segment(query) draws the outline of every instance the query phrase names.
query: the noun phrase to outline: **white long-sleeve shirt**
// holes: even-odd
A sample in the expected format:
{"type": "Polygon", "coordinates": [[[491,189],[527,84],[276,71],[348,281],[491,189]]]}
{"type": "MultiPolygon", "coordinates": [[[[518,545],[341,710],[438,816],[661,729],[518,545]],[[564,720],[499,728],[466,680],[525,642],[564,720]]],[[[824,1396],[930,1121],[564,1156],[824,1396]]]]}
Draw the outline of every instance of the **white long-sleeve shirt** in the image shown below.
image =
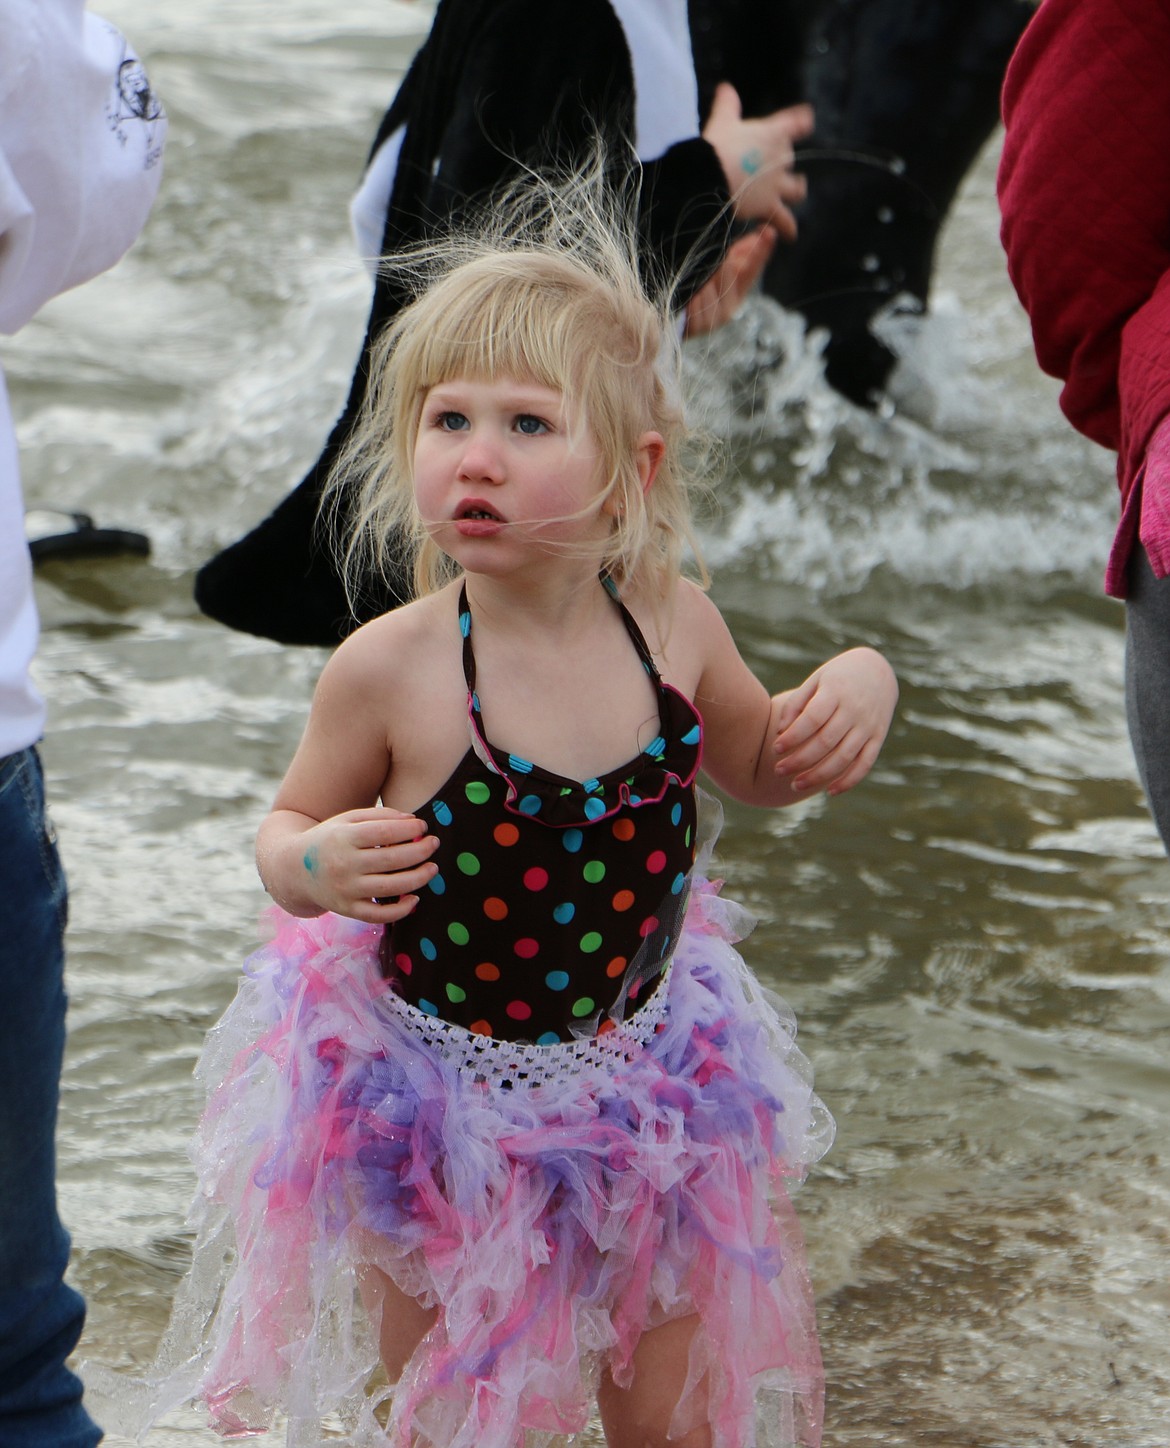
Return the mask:
{"type": "MultiPolygon", "coordinates": [[[[85,9],[84,0],[2,0],[0,7],[0,332],[14,334],[46,301],[109,268],[127,250],[143,226],[158,188],[166,119],[149,86],[143,67],[119,31],[85,9]]],[[[3,374],[0,370],[0,758],[36,742],[43,732],[44,706],[29,676],[38,630],[24,523],[17,448],[3,374]]]]}

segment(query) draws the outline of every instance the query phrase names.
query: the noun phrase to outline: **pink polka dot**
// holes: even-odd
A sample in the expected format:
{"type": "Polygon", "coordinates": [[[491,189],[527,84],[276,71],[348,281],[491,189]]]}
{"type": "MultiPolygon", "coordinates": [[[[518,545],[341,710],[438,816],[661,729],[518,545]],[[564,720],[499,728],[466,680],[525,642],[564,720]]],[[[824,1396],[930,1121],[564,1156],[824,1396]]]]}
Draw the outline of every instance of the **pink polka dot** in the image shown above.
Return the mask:
{"type": "Polygon", "coordinates": [[[530,959],[536,956],[539,950],[539,943],[533,938],[520,938],[514,945],[515,954],[525,959],[530,959]]]}
{"type": "Polygon", "coordinates": [[[526,1002],[515,1000],[506,1005],[506,1013],[512,1020],[523,1021],[530,1019],[532,1013],[531,1008],[526,1002]]]}
{"type": "Polygon", "coordinates": [[[409,955],[402,953],[395,955],[395,967],[404,975],[409,976],[412,971],[412,961],[409,955]]]}
{"type": "Polygon", "coordinates": [[[544,889],[548,882],[549,877],[547,871],[541,867],[537,866],[529,869],[524,873],[523,882],[526,888],[534,892],[544,889]]]}
{"type": "Polygon", "coordinates": [[[657,850],[650,854],[646,862],[646,868],[650,873],[655,874],[662,872],[666,865],[667,859],[665,852],[657,850]]]}
{"type": "Polygon", "coordinates": [[[659,925],[659,919],[653,915],[644,920],[639,928],[639,933],[642,938],[646,938],[653,934],[657,929],[659,925]]]}

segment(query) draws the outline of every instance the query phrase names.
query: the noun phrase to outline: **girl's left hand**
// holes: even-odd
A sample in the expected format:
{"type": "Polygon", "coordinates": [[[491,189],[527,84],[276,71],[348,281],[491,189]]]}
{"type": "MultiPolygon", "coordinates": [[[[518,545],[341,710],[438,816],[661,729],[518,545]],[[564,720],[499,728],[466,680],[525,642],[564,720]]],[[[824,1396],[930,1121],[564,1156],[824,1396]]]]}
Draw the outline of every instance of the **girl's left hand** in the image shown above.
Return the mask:
{"type": "Polygon", "coordinates": [[[791,779],[793,790],[802,793],[822,789],[831,796],[846,792],[865,778],[877,757],[891,723],[899,689],[893,670],[883,656],[873,649],[863,647],[850,650],[826,662],[797,688],[775,697],[773,748],[776,774],[791,779]]]}

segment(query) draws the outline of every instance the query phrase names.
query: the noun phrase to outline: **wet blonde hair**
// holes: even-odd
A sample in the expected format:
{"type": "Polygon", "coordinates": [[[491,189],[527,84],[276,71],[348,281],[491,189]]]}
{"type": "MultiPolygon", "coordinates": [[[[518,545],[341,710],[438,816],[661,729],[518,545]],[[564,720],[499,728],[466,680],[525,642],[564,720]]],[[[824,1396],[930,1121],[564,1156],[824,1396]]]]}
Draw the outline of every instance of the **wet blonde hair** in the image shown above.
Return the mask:
{"type": "Polygon", "coordinates": [[[456,379],[532,381],[563,393],[570,432],[589,433],[601,457],[597,499],[604,501],[614,524],[596,562],[620,589],[645,588],[651,600],[670,601],[685,550],[690,548],[702,584],[708,579],[693,532],[689,495],[700,466],[682,408],[678,334],[667,294],[659,304],[650,300],[639,276],[632,199],[621,204],[595,171],[555,185],[532,176],[476,225],[386,262],[394,282],[414,296],[377,339],[371,353],[369,386],[359,419],[334,468],[326,503],[338,509],[342,496],[353,497],[344,565],[351,598],[369,573],[413,575],[415,596],[425,596],[458,574],[458,568],[429,538],[416,508],[413,487],[413,457],[424,401],[431,387],[456,379]],[[661,434],[665,450],[650,488],[643,488],[637,465],[638,442],[647,430],[661,434]]]}

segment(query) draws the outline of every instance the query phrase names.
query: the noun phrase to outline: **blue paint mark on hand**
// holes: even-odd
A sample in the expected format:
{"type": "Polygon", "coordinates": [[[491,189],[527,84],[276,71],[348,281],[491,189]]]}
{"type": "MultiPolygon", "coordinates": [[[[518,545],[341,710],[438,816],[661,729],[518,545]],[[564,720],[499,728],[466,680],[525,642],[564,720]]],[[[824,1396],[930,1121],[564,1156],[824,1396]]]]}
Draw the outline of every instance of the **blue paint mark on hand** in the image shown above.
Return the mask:
{"type": "Polygon", "coordinates": [[[309,847],[303,858],[304,867],[310,876],[315,876],[319,867],[319,857],[316,845],[309,847]]]}

